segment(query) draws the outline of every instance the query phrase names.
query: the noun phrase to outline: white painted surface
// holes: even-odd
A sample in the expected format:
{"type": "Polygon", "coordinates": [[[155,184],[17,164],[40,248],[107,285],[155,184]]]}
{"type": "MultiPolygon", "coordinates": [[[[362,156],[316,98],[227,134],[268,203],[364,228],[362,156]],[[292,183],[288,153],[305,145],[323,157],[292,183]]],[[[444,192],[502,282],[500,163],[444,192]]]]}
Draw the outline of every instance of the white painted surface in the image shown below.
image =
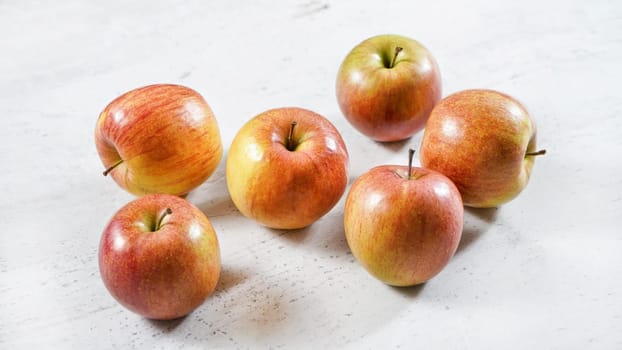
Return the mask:
{"type": "Polygon", "coordinates": [[[2,193],[0,203],[3,230],[0,237],[0,349],[38,348],[277,348],[618,349],[622,348],[622,160],[622,94],[622,4],[617,1],[372,1],[75,1],[56,2],[0,0],[0,156],[2,193]],[[521,99],[539,123],[539,143],[549,153],[537,161],[529,187],[517,199],[497,210],[467,210],[463,239],[457,254],[443,272],[420,288],[400,289],[388,287],[369,276],[352,258],[343,235],[343,200],[325,217],[307,229],[289,232],[267,230],[240,216],[229,199],[224,181],[224,159],[215,175],[187,198],[210,216],[220,238],[224,271],[216,293],[186,319],[153,323],[125,310],[107,293],[99,277],[96,255],[101,231],[114,212],[133,198],[101,175],[102,167],[95,150],[93,132],[97,115],[110,100],[129,89],[160,81],[187,85],[204,94],[220,121],[225,150],[244,121],[271,107],[302,106],[326,115],[342,132],[351,154],[351,179],[378,164],[405,163],[408,147],[419,147],[421,132],[406,142],[384,145],[372,142],[355,131],[339,113],[333,83],[342,58],[359,41],[379,33],[397,33],[417,38],[435,54],[443,73],[444,95],[466,88],[494,88],[521,99]]]}

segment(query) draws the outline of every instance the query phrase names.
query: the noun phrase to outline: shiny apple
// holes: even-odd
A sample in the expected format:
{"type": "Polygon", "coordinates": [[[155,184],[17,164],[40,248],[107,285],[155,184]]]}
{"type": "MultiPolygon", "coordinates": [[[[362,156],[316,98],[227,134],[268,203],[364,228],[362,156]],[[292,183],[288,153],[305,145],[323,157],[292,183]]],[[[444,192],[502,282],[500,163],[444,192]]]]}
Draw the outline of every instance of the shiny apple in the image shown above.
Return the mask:
{"type": "Polygon", "coordinates": [[[172,319],[184,316],[196,309],[214,291],[220,275],[220,252],[217,237],[209,220],[200,210],[184,199],[173,195],[154,194],[141,197],[127,204],[114,215],[104,230],[100,241],[99,252],[99,266],[102,279],[108,290],[117,301],[130,310],[145,317],[153,319],[172,319]]]}
{"type": "Polygon", "coordinates": [[[448,263],[456,251],[462,234],[464,209],[459,192],[453,183],[445,176],[432,170],[412,166],[412,149],[409,166],[387,165],[375,167],[357,178],[347,195],[344,213],[344,225],[347,242],[355,258],[374,277],[387,284],[395,286],[411,286],[426,282],[440,272],[448,263]]]}
{"type": "Polygon", "coordinates": [[[336,82],[336,90],[338,103],[344,116],[358,131],[376,141],[394,141],[406,139],[422,129],[433,107],[441,98],[441,78],[438,66],[431,52],[416,40],[398,35],[378,35],[370,38],[355,46],[344,59],[339,69],[336,82]]]}
{"type": "Polygon", "coordinates": [[[217,122],[210,107],[200,94],[190,88],[177,85],[157,84],[136,89],[119,96],[107,105],[98,118],[95,131],[95,139],[96,147],[105,169],[104,175],[109,174],[119,186],[136,195],[159,193],[183,195],[202,184],[216,169],[222,157],[222,146],[217,122]]]}
{"type": "Polygon", "coordinates": [[[536,149],[536,125],[525,107],[514,98],[500,92],[489,90],[465,90],[451,95],[442,100],[434,109],[425,128],[420,151],[420,161],[422,166],[442,173],[451,179],[460,191],[465,205],[473,207],[497,207],[513,199],[526,187],[537,155],[543,155],[545,151],[536,149]]]}
{"type": "Polygon", "coordinates": [[[226,168],[227,185],[233,202],[242,214],[268,227],[282,229],[302,228],[311,224],[327,213],[338,201],[344,193],[347,183],[348,155],[345,144],[338,130],[324,117],[309,110],[291,107],[272,109],[255,116],[239,130],[232,143],[228,153],[226,168]]]}

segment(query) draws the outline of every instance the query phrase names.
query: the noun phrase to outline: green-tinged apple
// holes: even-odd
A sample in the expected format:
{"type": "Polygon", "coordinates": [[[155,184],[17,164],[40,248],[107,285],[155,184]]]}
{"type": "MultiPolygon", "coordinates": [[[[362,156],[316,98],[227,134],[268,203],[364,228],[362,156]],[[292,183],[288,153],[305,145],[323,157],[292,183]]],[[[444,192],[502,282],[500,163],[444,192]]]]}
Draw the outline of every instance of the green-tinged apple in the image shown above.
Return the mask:
{"type": "Polygon", "coordinates": [[[417,41],[403,36],[395,35],[378,35],[370,38],[355,46],[345,58],[339,69],[336,82],[337,100],[343,114],[350,123],[363,134],[376,141],[395,141],[408,138],[423,128],[433,107],[442,98],[441,77],[437,63],[430,51],[417,41]]]}
{"type": "Polygon", "coordinates": [[[159,84],[142,87],[128,92],[115,99],[102,110],[96,125],[95,138],[97,150],[105,168],[104,175],[110,174],[120,187],[137,196],[152,193],[164,193],[178,195],[184,195],[204,182],[216,169],[222,157],[222,146],[217,122],[210,107],[201,95],[188,87],[166,84],[159,84]]]}
{"type": "Polygon", "coordinates": [[[139,198],[127,204],[114,215],[103,232],[99,248],[99,265],[101,276],[106,287],[116,300],[131,311],[151,319],[174,319],[187,315],[203,303],[208,296],[214,291],[220,275],[220,250],[216,234],[208,218],[197,208],[186,200],[176,196],[164,194],[151,194],[139,198]]]}
{"type": "Polygon", "coordinates": [[[410,286],[419,284],[427,281],[439,273],[448,263],[455,253],[462,234],[464,210],[460,194],[454,184],[445,176],[432,170],[412,166],[413,150],[410,150],[409,166],[386,165],[373,168],[361,176],[355,181],[347,195],[344,214],[344,225],[347,242],[354,256],[369,273],[386,284],[397,286],[410,286]]]}
{"type": "Polygon", "coordinates": [[[536,156],[545,154],[545,150],[536,150],[536,125],[523,105],[508,95],[493,90],[465,90],[446,97],[435,107],[426,125],[420,151],[420,161],[422,166],[442,173],[451,179],[460,191],[465,205],[473,207],[497,207],[515,198],[527,185],[536,156]]]}
{"type": "Polygon", "coordinates": [[[316,113],[305,109],[291,107],[272,109],[255,116],[240,129],[234,139],[229,150],[226,165],[226,177],[228,189],[234,203],[243,215],[271,228],[284,229],[302,228],[311,224],[327,213],[338,201],[344,193],[347,183],[348,153],[344,142],[338,130],[324,117],[316,113]]]}

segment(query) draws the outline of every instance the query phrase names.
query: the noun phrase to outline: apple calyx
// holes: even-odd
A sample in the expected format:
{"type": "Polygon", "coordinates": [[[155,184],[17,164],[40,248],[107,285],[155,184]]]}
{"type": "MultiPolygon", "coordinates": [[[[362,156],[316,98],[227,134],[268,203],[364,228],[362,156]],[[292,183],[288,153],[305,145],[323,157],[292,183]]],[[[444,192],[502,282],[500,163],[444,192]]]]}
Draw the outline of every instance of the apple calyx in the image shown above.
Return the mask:
{"type": "Polygon", "coordinates": [[[123,162],[122,158],[121,160],[118,161],[104,171],[103,172],[102,174],[105,176],[106,176],[115,168],[123,162]]]}
{"type": "Polygon", "coordinates": [[[158,231],[163,225],[162,223],[165,217],[168,215],[172,214],[172,209],[168,208],[166,208],[165,212],[161,215],[156,224],[155,227],[152,228],[152,232],[158,231]]]}
{"type": "Polygon", "coordinates": [[[532,156],[538,156],[547,154],[545,149],[542,149],[534,152],[527,152],[525,155],[525,157],[532,156]]]}
{"type": "Polygon", "coordinates": [[[396,62],[397,57],[399,54],[403,49],[402,47],[398,46],[395,48],[395,52],[393,57],[391,61],[389,66],[386,68],[390,68],[389,69],[394,67],[396,62]]]}
{"type": "Polygon", "coordinates": [[[290,151],[294,151],[298,145],[294,143],[293,136],[294,129],[297,124],[297,122],[292,120],[288,136],[286,142],[286,148],[290,151]]]}

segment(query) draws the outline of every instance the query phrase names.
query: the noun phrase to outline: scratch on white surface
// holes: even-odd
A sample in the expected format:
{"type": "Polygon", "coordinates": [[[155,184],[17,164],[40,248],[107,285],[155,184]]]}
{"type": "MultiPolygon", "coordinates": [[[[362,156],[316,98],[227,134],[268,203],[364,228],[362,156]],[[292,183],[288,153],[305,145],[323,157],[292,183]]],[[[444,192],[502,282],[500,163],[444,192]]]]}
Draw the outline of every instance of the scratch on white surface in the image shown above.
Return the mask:
{"type": "Polygon", "coordinates": [[[301,4],[298,6],[300,10],[294,15],[294,18],[299,18],[311,16],[320,13],[329,9],[330,5],[326,3],[319,1],[314,0],[306,3],[301,4]]]}

